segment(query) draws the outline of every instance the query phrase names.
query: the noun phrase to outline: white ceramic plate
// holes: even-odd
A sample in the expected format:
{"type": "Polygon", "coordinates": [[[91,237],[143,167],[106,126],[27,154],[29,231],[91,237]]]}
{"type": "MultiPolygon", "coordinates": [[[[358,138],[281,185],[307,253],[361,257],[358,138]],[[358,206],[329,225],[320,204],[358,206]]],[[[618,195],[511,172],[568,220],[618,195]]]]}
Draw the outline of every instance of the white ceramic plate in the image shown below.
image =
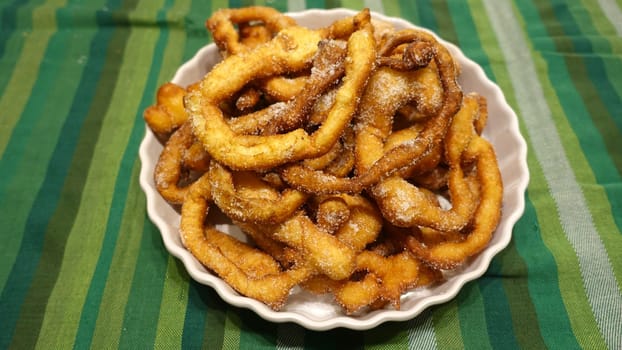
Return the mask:
{"type": "MultiPolygon", "coordinates": [[[[447,45],[462,67],[460,82],[465,92],[476,91],[488,99],[489,119],[484,135],[495,146],[504,183],[503,216],[489,246],[482,252],[455,271],[441,284],[407,293],[402,297],[400,310],[384,309],[349,317],[327,297],[319,297],[297,289],[293,291],[285,307],[280,311],[274,311],[258,301],[240,295],[219,278],[206,270],[182,245],[178,232],[180,215],[159,196],[153,181],[153,170],[162,147],[148,128],[139,152],[142,164],[140,182],[147,197],[147,211],[150,218],[161,231],[162,238],[167,250],[182,261],[192,278],[199,282],[213,287],[225,301],[235,306],[249,308],[265,319],[275,322],[293,322],[312,330],[324,330],[340,327],[361,330],[372,328],[384,322],[407,320],[416,316],[429,306],[445,302],[453,298],[464,284],[479,277],[485,273],[492,258],[510,243],[513,227],[524,211],[524,195],[529,177],[526,161],[526,144],[520,133],[516,115],[508,105],[500,88],[489,80],[478,65],[466,57],[456,46],[439,39],[443,43],[447,45]]],[[[200,79],[220,58],[215,45],[211,44],[201,49],[192,59],[180,67],[172,81],[181,85],[187,85],[200,79]]],[[[327,25],[340,18],[353,15],[355,11],[344,9],[312,10],[290,14],[301,25],[313,28],[327,25]]],[[[416,27],[401,19],[392,18],[372,12],[373,18],[393,23],[398,28],[416,27]]],[[[237,235],[236,228],[222,224],[221,229],[237,235]]]]}

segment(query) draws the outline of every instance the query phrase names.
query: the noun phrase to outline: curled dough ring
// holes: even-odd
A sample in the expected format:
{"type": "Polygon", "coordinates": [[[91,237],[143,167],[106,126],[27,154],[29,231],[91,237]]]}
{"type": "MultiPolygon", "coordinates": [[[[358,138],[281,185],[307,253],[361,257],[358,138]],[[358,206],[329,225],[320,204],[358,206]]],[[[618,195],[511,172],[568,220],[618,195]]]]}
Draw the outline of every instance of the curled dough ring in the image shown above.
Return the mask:
{"type": "Polygon", "coordinates": [[[277,224],[287,220],[306,200],[308,195],[293,189],[286,189],[281,192],[270,197],[263,194],[275,191],[268,184],[260,180],[258,174],[251,172],[238,172],[229,170],[217,162],[212,162],[209,171],[209,177],[214,201],[220,209],[232,219],[245,222],[277,224]],[[251,183],[253,191],[248,191],[243,192],[236,189],[235,180],[242,175],[251,183]],[[252,192],[253,196],[245,195],[252,192]]]}
{"type": "Polygon", "coordinates": [[[235,9],[221,9],[213,13],[211,17],[206,22],[206,26],[211,33],[214,41],[221,51],[227,55],[240,53],[249,50],[249,47],[240,41],[240,35],[234,26],[254,22],[262,22],[265,27],[272,33],[276,33],[285,28],[297,25],[291,17],[287,16],[272,8],[256,6],[235,9]]]}
{"type": "MultiPolygon", "coordinates": [[[[292,186],[302,191],[313,193],[331,193],[346,192],[355,193],[375,185],[381,180],[396,173],[416,166],[432,152],[445,135],[447,127],[453,116],[459,109],[462,98],[462,92],[456,80],[457,69],[453,58],[447,49],[442,45],[431,35],[422,31],[412,30],[402,30],[394,34],[386,43],[385,47],[396,47],[403,43],[424,42],[433,48],[434,55],[433,60],[437,67],[443,91],[442,105],[436,116],[432,117],[425,121],[425,126],[414,141],[401,143],[383,152],[374,158],[368,159],[363,162],[357,161],[357,174],[353,177],[339,177],[295,163],[285,167],[282,173],[285,180],[292,186]]],[[[362,143],[360,139],[355,144],[358,148],[362,143]]],[[[390,50],[384,47],[381,52],[390,50]]]]}
{"type": "MultiPolygon", "coordinates": [[[[288,296],[291,288],[309,278],[314,273],[313,269],[304,264],[287,270],[264,274],[255,276],[239,266],[232,258],[227,256],[223,248],[215,244],[210,236],[217,235],[225,235],[210,225],[205,225],[205,219],[209,208],[210,190],[208,178],[205,174],[192,185],[182,207],[180,230],[182,241],[186,247],[203,265],[212,270],[226,282],[240,293],[263,302],[274,309],[280,309],[288,296]]],[[[257,250],[252,253],[258,255],[257,260],[272,259],[269,255],[257,250]]]]}
{"type": "Polygon", "coordinates": [[[201,149],[196,150],[196,143],[189,124],[185,123],[178,129],[174,132],[165,144],[156,164],[154,172],[154,182],[158,191],[163,198],[172,204],[181,204],[188,190],[189,186],[182,185],[181,181],[191,167],[188,165],[196,166],[199,171],[203,172],[201,168],[206,167],[205,163],[209,163],[209,158],[201,149]],[[185,158],[190,154],[190,158],[185,158]]]}
{"type": "Polygon", "coordinates": [[[233,169],[267,169],[293,161],[322,155],[331,148],[350,121],[357,106],[357,96],[364,86],[373,67],[375,58],[375,45],[371,25],[367,25],[362,29],[353,33],[348,40],[348,55],[343,82],[337,93],[335,102],[323,124],[311,135],[301,128],[282,134],[263,136],[237,134],[229,127],[218,105],[227,97],[232,95],[257,76],[272,74],[279,74],[305,66],[317,51],[317,44],[321,39],[320,32],[298,27],[285,28],[270,42],[256,49],[252,55],[241,54],[232,56],[218,64],[205,78],[197,92],[188,95],[187,105],[195,134],[213,158],[233,169]],[[228,73],[236,70],[240,73],[233,77],[228,73]]]}
{"type": "Polygon", "coordinates": [[[463,101],[463,106],[454,117],[445,138],[445,157],[449,166],[448,183],[452,205],[451,209],[447,210],[430,200],[428,195],[420,189],[399,176],[393,176],[383,180],[372,189],[373,195],[386,218],[393,224],[400,227],[423,226],[443,231],[459,231],[469,223],[477,205],[477,183],[468,176],[465,176],[463,169],[463,155],[472,139],[477,136],[473,128],[473,123],[479,113],[478,99],[473,95],[467,95],[463,101]]]}

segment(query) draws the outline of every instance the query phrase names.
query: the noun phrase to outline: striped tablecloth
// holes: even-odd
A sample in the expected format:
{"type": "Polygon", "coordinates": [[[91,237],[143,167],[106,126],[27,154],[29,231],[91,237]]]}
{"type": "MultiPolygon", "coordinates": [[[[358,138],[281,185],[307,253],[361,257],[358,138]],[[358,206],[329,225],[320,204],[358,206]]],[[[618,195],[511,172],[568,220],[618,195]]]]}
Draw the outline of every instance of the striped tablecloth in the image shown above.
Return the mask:
{"type": "Polygon", "coordinates": [[[618,0],[319,1],[91,0],[1,0],[0,13],[0,349],[168,348],[245,349],[429,348],[622,349],[622,1],[618,0]],[[511,244],[495,258],[483,278],[467,284],[453,300],[430,308],[411,321],[386,323],[368,331],[337,329],[324,332],[309,331],[297,325],[268,323],[249,310],[229,306],[210,288],[192,281],[181,263],[166,252],[159,233],[146,215],[145,196],[138,185],[138,148],[145,131],[141,112],[152,103],[157,87],[171,78],[176,68],[210,40],[203,23],[214,9],[252,4],[273,6],[282,11],[338,7],[357,9],[365,7],[427,27],[458,46],[483,67],[488,76],[499,84],[517,115],[529,148],[528,161],[531,179],[526,196],[526,211],[515,227],[511,244]]]}

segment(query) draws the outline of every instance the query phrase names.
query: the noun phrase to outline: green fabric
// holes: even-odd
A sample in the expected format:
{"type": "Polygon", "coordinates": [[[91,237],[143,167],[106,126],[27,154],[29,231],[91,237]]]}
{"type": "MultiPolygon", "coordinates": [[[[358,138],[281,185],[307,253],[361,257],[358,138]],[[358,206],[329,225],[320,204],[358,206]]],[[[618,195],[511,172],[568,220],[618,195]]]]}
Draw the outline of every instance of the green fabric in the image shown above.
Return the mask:
{"type": "Polygon", "coordinates": [[[241,349],[461,349],[622,349],[622,112],[622,1],[610,0],[325,1],[81,0],[4,0],[0,2],[0,290],[0,349],[172,348],[241,349]],[[146,215],[146,199],[138,183],[140,165],[137,151],[145,130],[141,112],[152,103],[157,87],[171,78],[177,68],[211,39],[204,27],[205,19],[217,8],[253,5],[268,5],[284,11],[308,8],[367,7],[429,28],[461,47],[500,86],[519,117],[520,128],[529,146],[528,163],[531,178],[527,192],[525,213],[514,228],[512,243],[494,259],[484,277],[465,285],[453,300],[429,308],[412,320],[387,323],[366,331],[338,329],[323,332],[311,331],[294,324],[269,323],[251,311],[227,305],[211,288],[193,281],[180,262],[165,250],[159,232],[146,215]]]}

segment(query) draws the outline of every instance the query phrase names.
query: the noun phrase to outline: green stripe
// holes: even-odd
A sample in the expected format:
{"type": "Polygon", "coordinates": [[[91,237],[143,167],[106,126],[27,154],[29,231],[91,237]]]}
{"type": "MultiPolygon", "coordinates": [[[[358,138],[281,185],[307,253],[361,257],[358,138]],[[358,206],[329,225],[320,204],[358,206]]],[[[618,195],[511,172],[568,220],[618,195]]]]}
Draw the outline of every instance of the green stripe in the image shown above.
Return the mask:
{"type": "Polygon", "coordinates": [[[433,14],[436,20],[436,27],[435,32],[441,37],[445,40],[456,44],[458,40],[458,36],[456,32],[456,26],[454,25],[452,16],[448,15],[449,13],[448,3],[444,1],[432,1],[431,4],[433,10],[433,14]]]}
{"type": "MultiPolygon", "coordinates": [[[[510,303],[506,294],[506,286],[511,288],[515,286],[504,283],[504,277],[509,275],[505,269],[505,265],[502,261],[503,253],[493,259],[485,275],[476,281],[482,296],[482,301],[484,308],[488,337],[493,348],[512,349],[519,349],[520,347],[515,336],[514,328],[512,322],[512,311],[510,308],[510,303]]],[[[508,262],[513,264],[515,262],[508,262]]]]}
{"type": "Polygon", "coordinates": [[[228,6],[225,6],[231,8],[236,8],[244,6],[244,5],[241,0],[232,0],[228,1],[228,6]]]}
{"type": "Polygon", "coordinates": [[[186,308],[182,309],[185,313],[180,312],[184,317],[181,343],[183,348],[190,349],[206,348],[211,349],[220,349],[221,345],[212,347],[202,346],[204,339],[209,340],[213,342],[216,338],[220,339],[219,344],[222,344],[222,334],[224,323],[224,316],[220,312],[220,318],[212,325],[206,326],[206,320],[208,316],[213,316],[219,314],[206,309],[206,302],[210,300],[219,299],[215,297],[208,296],[210,287],[200,285],[196,282],[192,281],[188,282],[191,277],[186,273],[186,269],[181,261],[177,261],[177,268],[183,270],[183,274],[185,278],[184,284],[188,285],[188,300],[186,308]],[[212,334],[203,336],[208,329],[212,334]]]}
{"type": "MultiPolygon", "coordinates": [[[[528,323],[529,327],[525,327],[526,323],[522,322],[516,325],[515,330],[522,332],[516,335],[520,339],[533,340],[531,328],[538,326],[543,339],[549,348],[558,346],[565,349],[573,349],[579,347],[573,331],[567,308],[568,302],[564,303],[565,296],[562,295],[562,288],[577,288],[567,279],[560,279],[560,273],[568,273],[559,269],[560,260],[562,264],[572,258],[558,259],[546,245],[556,244],[553,240],[550,233],[556,232],[556,237],[560,235],[560,229],[556,221],[554,226],[548,224],[556,220],[549,219],[556,216],[554,210],[546,210],[542,208],[553,208],[554,204],[546,194],[546,187],[543,176],[532,156],[530,156],[531,181],[529,187],[530,196],[526,198],[525,212],[522,218],[517,222],[514,239],[518,252],[527,264],[527,269],[529,296],[535,306],[538,319],[538,323],[528,323]],[[529,198],[542,198],[534,202],[529,198]]],[[[567,243],[563,238],[555,237],[568,250],[567,243]]]]}
{"type": "MultiPolygon", "coordinates": [[[[611,55],[603,56],[602,59],[605,71],[604,75],[610,75],[608,74],[614,75],[619,72],[619,68],[622,64],[622,53],[617,55],[611,55]]],[[[622,94],[622,82],[618,79],[613,80],[609,80],[609,82],[613,87],[613,93],[621,98],[622,94]]],[[[622,39],[619,39],[620,43],[622,43],[622,39]]]]}
{"type": "Polygon", "coordinates": [[[108,278],[103,293],[91,339],[83,340],[88,344],[90,340],[91,348],[110,348],[117,347],[122,328],[123,316],[131,286],[143,236],[150,236],[149,223],[135,218],[144,217],[140,212],[140,205],[146,205],[143,195],[133,192],[133,197],[135,197],[136,205],[131,211],[135,211],[136,216],[132,217],[130,211],[125,215],[119,230],[119,235],[112,259],[108,278]]]}
{"type": "MultiPolygon", "coordinates": [[[[200,332],[194,334],[200,339],[199,335],[203,335],[202,344],[202,349],[224,349],[227,320],[228,309],[232,307],[224,302],[211,287],[204,286],[194,282],[191,285],[191,290],[195,291],[194,296],[197,301],[195,305],[201,305],[199,309],[206,313],[204,327],[200,332]],[[206,311],[202,309],[207,308],[206,311]]],[[[184,339],[192,339],[193,333],[186,334],[189,328],[184,328],[184,339]]],[[[191,345],[186,342],[183,345],[191,345]]],[[[185,348],[193,348],[191,346],[185,348]]]]}
{"type": "Polygon", "coordinates": [[[609,44],[609,52],[620,54],[622,51],[622,41],[616,33],[612,23],[607,20],[603,8],[595,4],[593,0],[583,0],[582,3],[581,11],[585,12],[586,20],[580,23],[584,23],[588,21],[593,25],[593,32],[590,32],[590,35],[594,35],[594,39],[599,38],[609,44]]]}
{"type": "MultiPolygon", "coordinates": [[[[36,8],[42,5],[44,0],[34,0],[30,2],[17,0],[11,2],[7,2],[0,7],[0,31],[3,33],[0,36],[0,72],[14,72],[16,67],[24,56],[21,56],[25,43],[29,41],[33,41],[32,35],[40,35],[39,30],[42,28],[39,23],[33,23],[33,13],[41,14],[41,9],[36,8]]],[[[12,78],[12,74],[2,74],[0,77],[0,96],[3,96],[6,88],[14,85],[8,85],[8,81],[12,78]]],[[[47,39],[39,43],[42,44],[40,49],[44,49],[47,44],[47,39]]],[[[52,30],[44,34],[43,38],[49,38],[49,35],[55,31],[52,30]]],[[[7,116],[0,115],[0,121],[7,116]]],[[[40,22],[45,22],[45,18],[40,22]]],[[[55,22],[52,27],[55,28],[55,22]]],[[[2,125],[0,122],[0,129],[2,125]]]]}
{"type": "Polygon", "coordinates": [[[268,1],[269,6],[273,7],[280,11],[281,12],[287,12],[288,10],[288,1],[286,0],[281,0],[277,1],[268,1]]]}
{"type": "MultiPolygon", "coordinates": [[[[476,25],[476,21],[473,16],[479,15],[475,10],[471,10],[469,3],[465,2],[448,2],[448,8],[455,23],[455,30],[453,30],[456,36],[456,43],[467,57],[479,64],[484,70],[486,74],[491,80],[495,81],[495,77],[491,67],[489,58],[484,50],[484,46],[480,40],[480,34],[476,25]]],[[[478,23],[483,22],[488,23],[486,17],[482,18],[476,17],[478,23]]]]}
{"type": "Polygon", "coordinates": [[[438,349],[459,349],[464,348],[465,344],[461,330],[461,326],[459,317],[458,302],[458,297],[457,297],[445,303],[432,308],[434,327],[436,336],[437,346],[438,349]]]}
{"type": "Polygon", "coordinates": [[[342,7],[343,7],[355,10],[359,10],[365,7],[364,2],[363,0],[342,0],[341,2],[340,0],[341,6],[342,7]]]}
{"type": "Polygon", "coordinates": [[[152,347],[156,337],[157,323],[160,307],[168,254],[162,245],[159,233],[152,230],[146,229],[143,233],[130,291],[126,301],[122,330],[118,341],[122,348],[129,349],[135,349],[141,347],[152,347]]]}
{"type": "Polygon", "coordinates": [[[485,312],[482,295],[478,287],[477,283],[470,283],[463,287],[457,297],[458,307],[458,317],[460,324],[460,329],[465,348],[480,349],[491,349],[490,339],[486,322],[485,312]]]}
{"type": "MultiPolygon", "coordinates": [[[[598,39],[605,41],[609,44],[607,48],[612,54],[604,54],[599,57],[603,62],[605,73],[606,76],[619,74],[619,68],[622,64],[622,39],[616,33],[615,29],[605,16],[604,9],[590,3],[585,5],[585,10],[589,12],[589,19],[595,33],[591,38],[598,39]]],[[[622,95],[622,83],[621,79],[608,79],[608,81],[613,87],[612,94],[618,98],[622,95]]],[[[619,121],[619,118],[615,120],[619,121]]]]}
{"type": "Polygon", "coordinates": [[[242,323],[238,325],[240,332],[240,349],[274,349],[274,344],[276,344],[278,327],[276,325],[261,318],[253,311],[246,309],[235,309],[235,312],[241,315],[241,319],[242,323]]]}
{"type": "MultiPolygon", "coordinates": [[[[554,12],[556,16],[548,16],[551,20],[546,27],[550,37],[567,37],[571,39],[562,41],[554,40],[553,43],[558,51],[565,53],[564,58],[568,66],[568,70],[574,73],[568,77],[568,81],[574,81],[575,88],[587,102],[585,107],[594,120],[595,125],[605,139],[604,142],[614,159],[613,160],[617,167],[617,174],[622,170],[622,156],[615,151],[619,149],[617,142],[621,137],[620,129],[622,121],[617,124],[613,114],[618,112],[621,97],[608,93],[613,89],[609,84],[609,79],[614,80],[620,75],[619,70],[612,72],[610,76],[597,75],[597,72],[602,72],[603,66],[601,59],[597,57],[590,57],[592,53],[606,54],[610,52],[598,52],[586,36],[582,34],[578,25],[566,7],[557,1],[548,6],[544,3],[538,8],[541,13],[554,12]],[[594,81],[600,82],[604,86],[594,87],[594,81]],[[608,108],[607,102],[614,104],[608,108]]],[[[572,119],[573,114],[567,116],[572,119]]],[[[584,129],[575,129],[579,132],[584,129]]],[[[589,25],[588,30],[593,29],[589,25]]]]}
{"type": "Polygon", "coordinates": [[[185,62],[192,58],[199,49],[212,40],[204,26],[205,21],[211,14],[215,10],[219,8],[224,8],[228,7],[227,1],[219,0],[209,2],[197,0],[192,1],[190,9],[188,13],[184,18],[185,27],[184,30],[186,37],[186,47],[181,61],[185,62]]]}
{"type": "Polygon", "coordinates": [[[184,325],[184,313],[180,310],[185,310],[188,306],[188,285],[187,281],[188,275],[180,272],[176,259],[170,255],[167,261],[167,266],[162,295],[162,301],[159,307],[160,312],[158,317],[157,328],[154,343],[154,348],[159,349],[174,349],[181,348],[184,325]]]}
{"type": "MultiPolygon", "coordinates": [[[[503,279],[501,281],[503,289],[507,297],[507,301],[510,309],[508,313],[502,316],[505,318],[511,318],[511,329],[509,329],[519,348],[526,349],[542,349],[546,347],[540,331],[538,316],[536,312],[535,306],[530,298],[526,298],[529,294],[529,276],[527,262],[523,260],[519,253],[514,239],[506,249],[494,259],[500,261],[500,270],[495,274],[503,279]],[[531,325],[526,328],[525,325],[531,325]]],[[[529,222],[529,218],[523,216],[516,225],[513,234],[514,236],[522,234],[522,222],[529,222]]],[[[496,321],[489,321],[488,324],[494,327],[496,321]]],[[[487,308],[491,310],[495,310],[495,305],[493,304],[487,308]]],[[[489,333],[493,334],[497,331],[489,329],[489,333]]],[[[501,337],[505,335],[501,334],[497,335],[501,337]]],[[[560,320],[565,320],[561,316],[560,320]]],[[[489,304],[486,297],[485,301],[489,304]]]]}
{"type": "Polygon", "coordinates": [[[401,13],[406,12],[401,8],[400,3],[400,1],[391,1],[383,3],[384,14],[390,16],[396,17],[400,16],[401,13]]]}
{"type": "MultiPolygon", "coordinates": [[[[144,234],[135,272],[131,290],[128,298],[123,325],[123,329],[128,331],[121,333],[120,344],[128,344],[128,348],[154,343],[157,335],[158,318],[163,302],[158,302],[157,296],[162,295],[165,284],[165,275],[166,265],[164,257],[167,253],[160,243],[160,234],[155,230],[149,230],[151,234],[144,234]],[[153,320],[152,324],[146,324],[145,319],[153,320]],[[146,317],[151,314],[152,318],[146,317]]],[[[157,89],[156,74],[151,73],[148,77],[141,103],[137,111],[137,126],[134,130],[141,130],[137,138],[136,146],[138,145],[139,137],[143,135],[143,129],[144,123],[141,117],[142,111],[153,101],[153,92],[157,89]]],[[[157,54],[164,51],[169,32],[165,29],[160,35],[154,49],[151,71],[156,72],[160,70],[162,54],[157,54]]],[[[168,2],[163,10],[159,11],[156,17],[156,21],[163,21],[165,12],[172,5],[168,2]]],[[[138,148],[130,147],[127,153],[136,155],[138,148]]],[[[183,324],[179,324],[179,330],[183,329],[183,324]]],[[[181,344],[181,337],[178,342],[181,344]]],[[[184,315],[179,312],[179,316],[184,315]]]]}
{"type": "Polygon", "coordinates": [[[417,11],[418,15],[419,14],[417,23],[423,27],[431,30],[444,37],[443,34],[440,33],[435,14],[434,14],[432,6],[429,0],[416,1],[417,11]]]}
{"type": "MultiPolygon", "coordinates": [[[[101,300],[110,268],[114,248],[117,242],[120,222],[124,217],[123,213],[125,209],[130,179],[134,179],[131,174],[137,152],[138,144],[144,133],[142,118],[138,115],[138,124],[134,128],[130,144],[125,153],[115,189],[111,210],[110,220],[107,225],[105,237],[94,274],[93,281],[90,286],[84,306],[76,339],[76,348],[85,348],[91,342],[101,300]]],[[[169,48],[164,55],[154,55],[155,59],[153,66],[157,70],[157,58],[162,57],[162,66],[177,66],[181,55],[176,46],[183,45],[184,40],[176,38],[168,41],[169,48]]],[[[178,19],[173,18],[169,21],[174,25],[178,19]]],[[[175,14],[178,9],[174,8],[170,10],[175,14]]],[[[153,98],[144,96],[143,100],[153,98]]],[[[152,81],[146,85],[154,85],[152,81]]],[[[143,105],[150,103],[143,101],[143,105]]],[[[144,94],[148,95],[147,89],[144,94]]],[[[174,33],[180,31],[170,31],[174,33]]],[[[160,74],[164,73],[164,68],[160,74]]]]}
{"type": "MultiPolygon", "coordinates": [[[[592,52],[599,54],[597,55],[586,54],[579,56],[572,55],[567,58],[573,62],[572,67],[578,66],[582,73],[572,77],[581,79],[574,85],[584,88],[581,95],[588,97],[591,102],[595,97],[598,110],[589,111],[596,118],[595,122],[600,132],[605,138],[605,144],[615,150],[611,154],[618,169],[618,175],[622,165],[622,155],[615,151],[620,148],[614,143],[619,142],[622,126],[622,119],[615,118],[622,103],[622,83],[619,69],[611,69],[606,62],[616,57],[619,65],[622,51],[622,41],[619,37],[605,41],[607,45],[603,45],[594,39],[607,38],[607,34],[615,31],[605,19],[599,6],[588,6],[579,10],[575,7],[568,8],[574,16],[566,16],[567,20],[563,22],[565,30],[570,32],[575,25],[578,31],[583,32],[591,45],[592,52]],[[581,77],[589,77],[594,79],[587,82],[581,77]],[[591,17],[584,13],[591,10],[591,17]],[[619,56],[612,55],[615,51],[619,56]],[[593,86],[596,82],[600,86],[593,86]]],[[[614,179],[601,180],[598,182],[620,181],[619,175],[614,179]]],[[[620,196],[612,196],[613,199],[620,196]]],[[[610,173],[608,170],[603,173],[610,173]]]]}
{"type": "Polygon", "coordinates": [[[326,6],[327,9],[339,7],[341,7],[341,1],[337,0],[325,0],[326,6]]]}
{"type": "MultiPolygon", "coordinates": [[[[136,181],[129,181],[138,177],[138,167],[136,163],[132,162],[121,167],[115,188],[115,196],[111,206],[113,211],[121,211],[115,215],[111,215],[111,220],[107,223],[106,232],[96,268],[86,298],[76,334],[74,347],[78,349],[90,347],[96,322],[98,318],[102,299],[107,280],[111,278],[110,272],[114,272],[111,268],[116,245],[125,243],[119,237],[119,233],[125,230],[140,229],[142,227],[135,227],[132,219],[142,216],[141,205],[146,205],[141,195],[135,195],[139,189],[136,181]]],[[[130,158],[127,153],[123,163],[127,163],[126,159],[130,158]]]]}
{"type": "Polygon", "coordinates": [[[229,308],[227,312],[224,324],[223,345],[223,349],[240,349],[240,337],[241,331],[240,327],[241,321],[239,313],[234,309],[229,308]]]}
{"type": "Polygon", "coordinates": [[[404,322],[389,322],[391,323],[386,323],[369,330],[362,334],[363,339],[364,337],[365,348],[370,350],[405,348],[408,346],[408,334],[409,330],[404,322]]]}
{"type": "Polygon", "coordinates": [[[327,7],[324,0],[306,0],[306,7],[309,8],[325,8],[327,7]]]}
{"type": "Polygon", "coordinates": [[[414,24],[421,24],[420,19],[419,12],[416,4],[417,3],[409,0],[398,0],[400,11],[393,13],[387,12],[387,14],[398,17],[400,17],[414,24]]]}
{"type": "MultiPolygon", "coordinates": [[[[564,269],[571,267],[560,261],[572,261],[573,252],[571,251],[558,222],[550,219],[558,216],[554,209],[555,205],[550,198],[542,172],[538,164],[533,152],[528,152],[528,164],[531,174],[529,189],[530,194],[536,192],[540,196],[531,196],[539,199],[532,205],[527,199],[527,208],[523,217],[517,224],[514,237],[518,250],[526,264],[529,272],[529,280],[530,297],[535,308],[540,324],[540,332],[545,342],[550,346],[555,346],[558,337],[561,344],[569,344],[569,349],[577,347],[572,331],[566,308],[562,301],[560,285],[568,280],[559,281],[549,275],[539,276],[536,272],[543,271],[557,271],[562,263],[564,269]],[[548,247],[556,245],[550,241],[552,237],[562,242],[557,248],[564,247],[563,253],[564,259],[552,254],[548,247]],[[550,218],[545,222],[546,230],[539,229],[536,215],[550,218]],[[529,217],[529,208],[538,208],[539,212],[532,210],[533,214],[529,217]],[[525,232],[534,233],[526,238],[525,232]],[[549,265],[549,270],[543,267],[549,265]],[[551,226],[552,221],[556,224],[551,226]]],[[[475,22],[478,26],[478,31],[483,42],[483,46],[489,57],[503,58],[504,54],[501,48],[495,31],[488,20],[484,20],[483,14],[487,14],[493,18],[498,14],[487,12],[481,0],[470,0],[470,4],[473,9],[473,13],[482,14],[481,18],[475,22]]],[[[497,82],[505,93],[509,103],[519,113],[520,108],[515,95],[513,81],[506,65],[498,59],[492,65],[497,82]]],[[[522,119],[520,118],[521,128],[531,150],[533,146],[522,119]]],[[[524,325],[518,324],[515,329],[529,331],[524,325]]],[[[578,268],[575,260],[573,266],[577,272],[578,268]]],[[[574,286],[564,285],[572,290],[574,286]]],[[[530,337],[529,333],[522,337],[530,337]]]]}

